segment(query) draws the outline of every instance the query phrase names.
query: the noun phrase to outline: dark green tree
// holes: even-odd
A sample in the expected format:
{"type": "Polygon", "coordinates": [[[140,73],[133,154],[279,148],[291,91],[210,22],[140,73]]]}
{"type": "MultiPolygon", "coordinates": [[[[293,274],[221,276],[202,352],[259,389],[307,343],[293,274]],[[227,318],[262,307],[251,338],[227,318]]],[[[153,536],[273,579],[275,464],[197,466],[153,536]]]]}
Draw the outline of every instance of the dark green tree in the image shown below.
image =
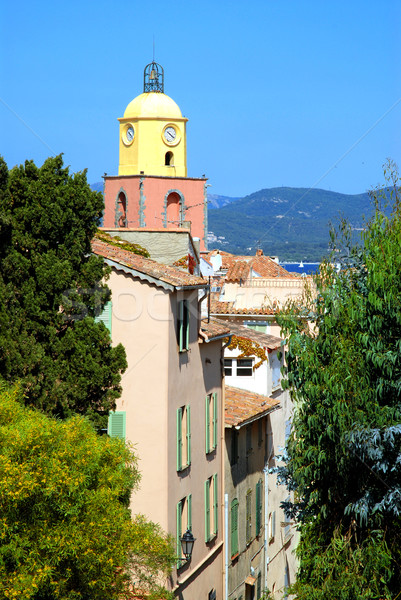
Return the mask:
{"type": "Polygon", "coordinates": [[[20,380],[23,386],[26,403],[63,419],[75,413],[88,416],[100,427],[105,427],[108,411],[115,407],[115,399],[119,396],[121,373],[127,367],[123,346],[111,347],[109,334],[103,324],[95,322],[94,317],[100,313],[110,296],[110,291],[104,282],[108,273],[101,258],[91,255],[91,240],[97,229],[103,208],[102,194],[91,191],[86,179],[86,172],[70,175],[68,168],[64,167],[61,155],[49,159],[39,168],[31,161],[9,171],[4,161],[0,160],[0,374],[8,382],[20,380]]]}
{"type": "Polygon", "coordinates": [[[388,164],[389,187],[383,191],[377,190],[372,194],[376,213],[367,223],[360,243],[353,242],[351,225],[343,222],[333,236],[334,250],[332,261],[323,265],[316,279],[316,290],[302,308],[294,308],[290,317],[281,317],[280,322],[288,340],[287,365],[287,383],[294,401],[293,428],[287,447],[286,465],[279,469],[280,477],[294,493],[294,501],[286,504],[285,509],[297,522],[301,535],[298,551],[300,567],[294,590],[298,599],[322,600],[329,597],[341,600],[392,598],[401,592],[401,309],[401,201],[397,172],[394,165],[388,164]],[[391,216],[385,208],[390,200],[392,207],[391,216]]]}
{"type": "Polygon", "coordinates": [[[63,421],[49,417],[37,410],[25,408],[19,400],[20,392],[16,386],[10,389],[0,387],[0,599],[52,600],[118,600],[143,597],[160,599],[170,597],[163,587],[175,557],[174,549],[169,537],[163,534],[159,526],[138,515],[132,521],[129,507],[131,491],[138,486],[139,478],[136,459],[131,449],[119,439],[98,435],[86,419],[77,416],[63,421]]]}

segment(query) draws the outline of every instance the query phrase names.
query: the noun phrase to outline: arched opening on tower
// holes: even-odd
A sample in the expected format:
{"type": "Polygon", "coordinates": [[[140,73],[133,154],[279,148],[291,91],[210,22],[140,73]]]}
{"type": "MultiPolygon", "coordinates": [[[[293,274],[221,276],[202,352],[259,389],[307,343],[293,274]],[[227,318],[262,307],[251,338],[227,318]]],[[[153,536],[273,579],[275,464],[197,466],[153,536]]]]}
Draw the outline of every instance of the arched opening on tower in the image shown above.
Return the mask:
{"type": "Polygon", "coordinates": [[[165,166],[173,166],[174,162],[174,157],[173,152],[169,151],[165,153],[165,166]]]}
{"type": "Polygon", "coordinates": [[[126,196],[124,192],[120,192],[118,199],[116,213],[116,226],[119,227],[124,228],[128,227],[127,214],[127,200],[126,196]]]}
{"type": "Polygon", "coordinates": [[[173,192],[168,195],[167,200],[167,208],[166,212],[167,220],[167,227],[169,228],[182,226],[181,225],[180,197],[177,192],[173,192]]]}

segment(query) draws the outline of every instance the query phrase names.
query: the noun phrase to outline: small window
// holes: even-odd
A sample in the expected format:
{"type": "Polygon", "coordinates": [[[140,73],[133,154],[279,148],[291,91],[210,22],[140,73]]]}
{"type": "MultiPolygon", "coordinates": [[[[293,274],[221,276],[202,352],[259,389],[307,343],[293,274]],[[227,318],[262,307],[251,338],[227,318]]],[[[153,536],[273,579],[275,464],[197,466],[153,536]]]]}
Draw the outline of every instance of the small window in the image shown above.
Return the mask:
{"type": "Polygon", "coordinates": [[[269,542],[273,541],[275,536],[276,522],[276,514],[274,510],[273,512],[269,514],[268,524],[269,542]]]}
{"type": "Polygon", "coordinates": [[[271,353],[270,361],[272,373],[272,391],[279,389],[281,384],[281,363],[278,357],[277,352],[271,353]]]}
{"type": "Polygon", "coordinates": [[[188,351],[189,347],[189,305],[188,300],[183,300],[178,302],[178,318],[177,333],[178,337],[179,351],[182,352],[188,351]]]}
{"type": "Polygon", "coordinates": [[[231,466],[237,464],[238,458],[238,445],[239,431],[232,427],[231,432],[231,453],[230,462],[231,466]]]}
{"type": "Polygon", "coordinates": [[[252,450],[252,424],[248,424],[246,427],[246,453],[249,454],[252,450]]]}
{"type": "Polygon", "coordinates": [[[252,376],[253,374],[253,359],[251,358],[238,358],[237,361],[237,376],[245,377],[252,376]]]}
{"type": "Polygon", "coordinates": [[[191,494],[179,501],[176,507],[176,529],[177,569],[179,569],[186,561],[182,551],[182,547],[180,539],[187,529],[192,530],[192,497],[191,494]]]}
{"type": "MultiPolygon", "coordinates": [[[[290,534],[291,530],[291,524],[290,517],[286,515],[285,511],[284,514],[284,540],[286,540],[290,534]]],[[[291,499],[289,495],[284,502],[290,502],[291,499]]]]}
{"type": "Polygon", "coordinates": [[[217,534],[218,528],[218,491],[217,474],[215,474],[205,481],[205,541],[208,542],[217,534]]]}
{"type": "Polygon", "coordinates": [[[233,359],[230,359],[224,358],[224,372],[225,376],[232,376],[232,372],[233,368],[232,367],[233,359]]]}
{"type": "Polygon", "coordinates": [[[173,152],[169,151],[165,154],[165,166],[173,166],[174,163],[174,159],[173,152]]]}
{"type": "Polygon", "coordinates": [[[191,461],[191,433],[190,410],[190,405],[177,408],[177,471],[181,471],[190,465],[191,461]]]}

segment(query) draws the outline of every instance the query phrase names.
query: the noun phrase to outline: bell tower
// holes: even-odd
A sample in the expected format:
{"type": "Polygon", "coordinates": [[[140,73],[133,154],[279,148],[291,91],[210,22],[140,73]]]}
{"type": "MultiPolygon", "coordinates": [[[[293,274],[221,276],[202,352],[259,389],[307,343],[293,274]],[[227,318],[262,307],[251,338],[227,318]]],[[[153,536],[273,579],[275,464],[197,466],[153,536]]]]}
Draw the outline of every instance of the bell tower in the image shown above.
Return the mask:
{"type": "Polygon", "coordinates": [[[104,228],[109,231],[126,230],[137,230],[158,231],[165,229],[190,231],[193,237],[199,238],[201,251],[206,248],[207,230],[207,189],[205,176],[197,178],[187,176],[186,128],[187,118],[183,117],[180,109],[174,100],[164,93],[164,71],[161,65],[153,61],[145,67],[143,78],[143,93],[133,99],[127,106],[123,117],[119,118],[119,167],[117,176],[104,175],[104,197],[105,201],[104,228]]]}
{"type": "Polygon", "coordinates": [[[186,125],[187,119],[183,117],[179,107],[171,98],[164,93],[164,70],[158,63],[152,62],[145,67],[144,74],[144,92],[128,104],[123,117],[119,119],[120,125],[119,156],[119,175],[133,175],[143,173],[147,175],[156,175],[172,177],[186,177],[187,173],[186,156],[186,125]]]}

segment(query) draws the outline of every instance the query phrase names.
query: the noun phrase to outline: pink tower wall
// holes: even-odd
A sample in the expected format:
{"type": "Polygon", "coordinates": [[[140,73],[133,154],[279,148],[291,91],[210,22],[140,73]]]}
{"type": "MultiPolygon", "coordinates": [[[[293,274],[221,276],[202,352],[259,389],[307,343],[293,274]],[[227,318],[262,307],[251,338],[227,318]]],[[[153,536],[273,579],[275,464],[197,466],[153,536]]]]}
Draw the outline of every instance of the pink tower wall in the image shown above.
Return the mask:
{"type": "Polygon", "coordinates": [[[116,218],[119,193],[124,192],[126,199],[126,228],[132,228],[157,229],[165,227],[177,228],[177,224],[167,223],[166,198],[171,193],[178,193],[180,200],[182,220],[191,223],[191,236],[200,238],[200,250],[206,250],[207,222],[207,209],[205,195],[205,184],[208,179],[180,178],[138,175],[128,176],[105,177],[105,187],[104,191],[105,205],[104,221],[103,226],[107,228],[119,227],[116,218]]]}

